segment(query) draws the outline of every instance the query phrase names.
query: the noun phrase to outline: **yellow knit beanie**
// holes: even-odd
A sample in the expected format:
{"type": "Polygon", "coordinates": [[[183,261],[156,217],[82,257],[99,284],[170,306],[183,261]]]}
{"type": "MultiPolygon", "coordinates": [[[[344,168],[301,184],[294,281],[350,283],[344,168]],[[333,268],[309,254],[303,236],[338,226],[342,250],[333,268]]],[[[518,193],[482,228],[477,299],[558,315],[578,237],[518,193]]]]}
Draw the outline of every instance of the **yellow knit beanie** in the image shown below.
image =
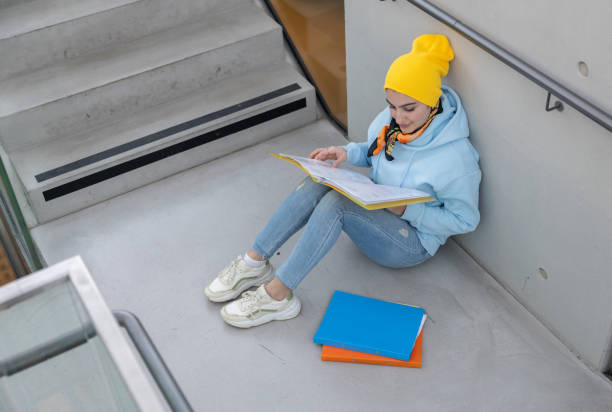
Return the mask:
{"type": "Polygon", "coordinates": [[[385,78],[384,89],[391,89],[411,97],[431,107],[436,105],[441,94],[441,78],[448,74],[449,63],[455,56],[447,38],[443,35],[426,34],[418,37],[413,41],[412,49],[410,53],[402,55],[392,63],[385,78]]]}

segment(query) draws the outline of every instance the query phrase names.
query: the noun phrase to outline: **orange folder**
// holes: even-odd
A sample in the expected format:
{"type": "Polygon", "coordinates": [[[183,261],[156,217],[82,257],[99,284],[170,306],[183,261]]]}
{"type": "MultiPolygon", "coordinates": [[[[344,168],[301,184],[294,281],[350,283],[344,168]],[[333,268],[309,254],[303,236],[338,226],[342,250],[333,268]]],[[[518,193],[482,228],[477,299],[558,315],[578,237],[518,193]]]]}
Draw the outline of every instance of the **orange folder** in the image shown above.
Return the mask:
{"type": "Polygon", "coordinates": [[[408,367],[421,368],[422,346],[422,333],[420,333],[415,342],[414,348],[408,361],[401,360],[384,356],[377,355],[360,352],[326,345],[322,345],[321,359],[325,361],[350,362],[357,363],[373,364],[408,367]]]}

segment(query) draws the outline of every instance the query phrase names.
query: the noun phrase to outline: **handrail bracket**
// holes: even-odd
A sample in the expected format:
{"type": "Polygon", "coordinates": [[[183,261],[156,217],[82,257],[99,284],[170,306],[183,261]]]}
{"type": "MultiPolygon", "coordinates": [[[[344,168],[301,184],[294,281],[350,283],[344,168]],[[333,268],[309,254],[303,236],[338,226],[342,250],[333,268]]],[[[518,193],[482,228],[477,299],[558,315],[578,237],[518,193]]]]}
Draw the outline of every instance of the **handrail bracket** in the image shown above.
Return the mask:
{"type": "Polygon", "coordinates": [[[555,110],[563,111],[564,106],[563,106],[562,102],[561,102],[557,100],[553,106],[551,108],[550,104],[551,94],[552,93],[548,92],[546,103],[546,107],[545,108],[547,112],[549,112],[555,110]]]}

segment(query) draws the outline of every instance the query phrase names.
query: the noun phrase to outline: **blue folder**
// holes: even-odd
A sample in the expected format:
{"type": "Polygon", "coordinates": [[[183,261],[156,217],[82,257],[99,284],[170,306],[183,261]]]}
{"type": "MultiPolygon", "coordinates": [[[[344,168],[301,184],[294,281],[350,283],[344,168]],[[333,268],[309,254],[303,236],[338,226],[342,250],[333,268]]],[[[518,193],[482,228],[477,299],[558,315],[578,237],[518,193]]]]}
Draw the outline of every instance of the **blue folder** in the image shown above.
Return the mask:
{"type": "Polygon", "coordinates": [[[416,340],[425,318],[425,309],[361,296],[340,291],[335,291],[321,323],[313,339],[315,343],[328,345],[372,354],[386,356],[403,360],[409,360],[416,340]]]}

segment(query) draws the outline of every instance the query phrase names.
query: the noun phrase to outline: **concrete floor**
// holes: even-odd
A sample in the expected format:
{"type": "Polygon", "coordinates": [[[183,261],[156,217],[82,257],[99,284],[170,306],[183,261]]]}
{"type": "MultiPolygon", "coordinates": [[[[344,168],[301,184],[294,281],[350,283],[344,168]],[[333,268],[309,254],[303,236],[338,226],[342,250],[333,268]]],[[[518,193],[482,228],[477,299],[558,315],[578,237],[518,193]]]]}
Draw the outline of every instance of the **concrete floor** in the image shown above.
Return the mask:
{"type": "MultiPolygon", "coordinates": [[[[612,411],[612,383],[589,370],[461,249],[451,240],[434,258],[416,268],[391,271],[368,260],[345,235],[297,290],[303,304],[301,315],[290,321],[275,322],[249,330],[239,330],[225,324],[218,314],[221,305],[206,301],[202,289],[235,255],[244,252],[281,200],[304,175],[295,167],[267,155],[270,151],[306,155],[316,146],[344,143],[344,138],[325,120],[171,177],[34,229],[33,234],[48,264],[81,254],[111,309],[129,309],[141,319],[195,410],[344,410],[493,411],[612,411]],[[422,369],[324,362],[320,360],[320,347],[311,341],[334,289],[425,307],[429,317],[424,329],[422,369]]],[[[296,242],[292,238],[271,261],[278,266],[296,242]]]]}

